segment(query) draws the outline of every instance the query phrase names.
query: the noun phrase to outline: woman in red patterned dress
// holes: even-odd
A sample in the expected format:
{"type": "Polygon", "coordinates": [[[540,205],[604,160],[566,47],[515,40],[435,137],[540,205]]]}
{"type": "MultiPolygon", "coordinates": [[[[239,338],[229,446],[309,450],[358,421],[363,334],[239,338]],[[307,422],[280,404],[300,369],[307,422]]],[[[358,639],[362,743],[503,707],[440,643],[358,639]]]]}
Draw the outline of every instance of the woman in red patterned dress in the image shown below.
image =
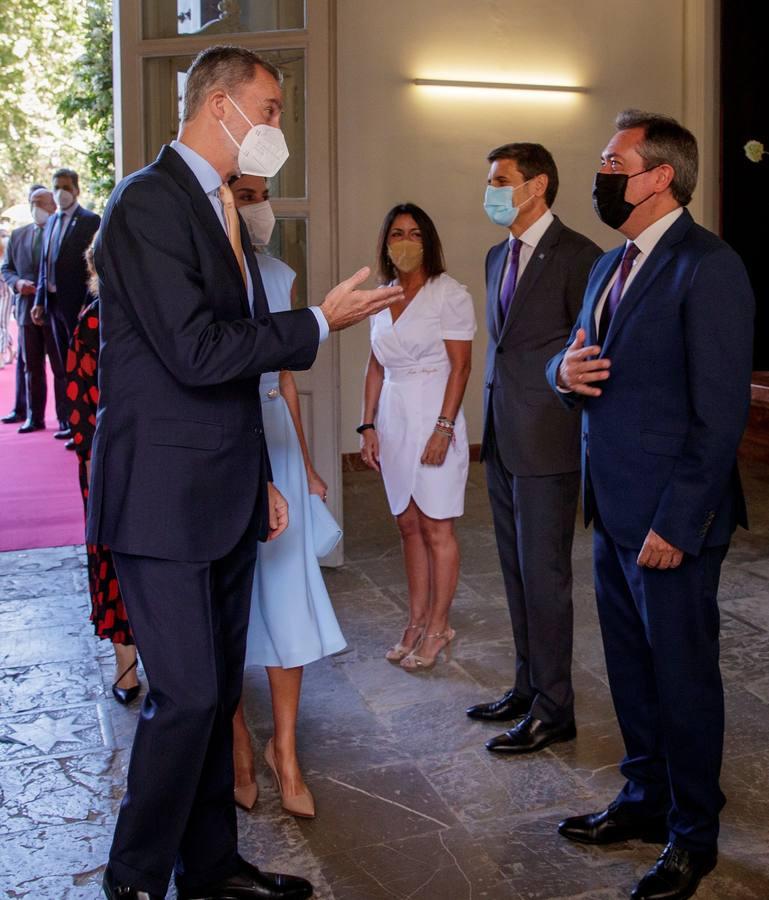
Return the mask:
{"type": "MultiPolygon", "coordinates": [[[[111,552],[107,546],[86,544],[90,595],[92,604],[91,617],[97,637],[111,640],[115,649],[116,669],[112,692],[118,702],[128,704],[138,696],[141,687],[136,674],[137,658],[135,645],[120,592],[111,552]]],[[[99,344],[99,300],[97,299],[82,312],[73,336],[67,359],[67,397],[71,404],[69,420],[79,464],[79,478],[84,507],[87,503],[91,446],[95,429],[99,393],[97,379],[99,344]]],[[[92,252],[89,248],[86,257],[92,276],[90,288],[94,294],[97,286],[93,271],[92,252]]]]}

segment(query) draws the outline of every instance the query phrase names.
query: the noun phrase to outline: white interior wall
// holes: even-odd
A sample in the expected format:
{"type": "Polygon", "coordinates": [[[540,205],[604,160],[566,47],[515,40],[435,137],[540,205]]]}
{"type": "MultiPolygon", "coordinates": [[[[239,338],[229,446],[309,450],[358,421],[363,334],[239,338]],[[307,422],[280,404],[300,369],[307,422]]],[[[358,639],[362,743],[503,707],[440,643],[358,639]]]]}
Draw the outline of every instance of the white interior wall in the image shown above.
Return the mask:
{"type": "MultiPolygon", "coordinates": [[[[617,243],[617,236],[598,221],[591,208],[591,183],[600,152],[611,134],[613,117],[620,108],[634,106],[670,114],[684,120],[693,86],[685,80],[685,67],[703,69],[690,10],[713,0],[630,0],[608,5],[598,0],[542,0],[535,4],[511,0],[387,0],[337,0],[339,219],[339,270],[342,277],[373,261],[376,238],[384,214],[395,202],[412,201],[424,207],[436,223],[443,242],[449,273],[468,286],[475,299],[480,328],[474,347],[474,367],[464,403],[472,442],[480,441],[482,370],[485,343],[483,263],[487,249],[507,233],[487,222],[482,206],[489,149],[509,141],[539,141],[552,150],[559,169],[561,187],[553,210],[567,223],[607,248],[617,243]],[[579,85],[589,88],[588,94],[555,95],[420,88],[408,82],[415,77],[579,85]]],[[[362,376],[368,352],[368,329],[362,325],[341,337],[341,451],[356,451],[362,376]]]]}

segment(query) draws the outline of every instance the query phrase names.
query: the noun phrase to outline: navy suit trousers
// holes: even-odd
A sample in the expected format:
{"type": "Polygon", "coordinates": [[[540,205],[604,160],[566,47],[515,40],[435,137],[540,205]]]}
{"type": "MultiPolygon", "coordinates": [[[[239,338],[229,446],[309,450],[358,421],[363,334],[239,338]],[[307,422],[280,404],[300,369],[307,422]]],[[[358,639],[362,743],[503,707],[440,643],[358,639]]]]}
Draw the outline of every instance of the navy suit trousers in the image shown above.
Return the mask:
{"type": "Polygon", "coordinates": [[[230,876],[238,866],[232,749],[232,720],[241,694],[247,630],[257,544],[257,515],[239,542],[224,558],[211,562],[181,562],[113,553],[120,586],[149,686],[138,723],[127,778],[127,790],[121,806],[109,861],[118,881],[164,897],[173,868],[178,882],[191,889],[230,876]]]}
{"type": "Polygon", "coordinates": [[[703,549],[698,556],[685,555],[678,569],[661,570],[638,567],[636,560],[641,548],[627,548],[614,543],[597,515],[594,524],[594,566],[597,601],[611,691],[627,754],[620,767],[627,781],[615,802],[623,817],[668,815],[671,840],[687,850],[712,852],[717,846],[719,815],[725,801],[719,786],[724,727],[724,698],[719,666],[719,616],[717,594],[721,565],[728,548],[724,546],[703,549]]]}

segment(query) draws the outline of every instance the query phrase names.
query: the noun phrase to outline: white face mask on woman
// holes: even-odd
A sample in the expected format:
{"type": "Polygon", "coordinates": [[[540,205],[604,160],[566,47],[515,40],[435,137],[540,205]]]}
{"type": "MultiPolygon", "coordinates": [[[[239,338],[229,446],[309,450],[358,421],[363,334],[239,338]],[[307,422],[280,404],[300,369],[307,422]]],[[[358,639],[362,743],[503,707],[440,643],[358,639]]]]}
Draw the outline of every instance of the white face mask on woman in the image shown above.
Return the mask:
{"type": "Polygon", "coordinates": [[[269,243],[276,221],[270,202],[266,200],[239,207],[239,212],[246,225],[253,246],[264,246],[269,243]]]}

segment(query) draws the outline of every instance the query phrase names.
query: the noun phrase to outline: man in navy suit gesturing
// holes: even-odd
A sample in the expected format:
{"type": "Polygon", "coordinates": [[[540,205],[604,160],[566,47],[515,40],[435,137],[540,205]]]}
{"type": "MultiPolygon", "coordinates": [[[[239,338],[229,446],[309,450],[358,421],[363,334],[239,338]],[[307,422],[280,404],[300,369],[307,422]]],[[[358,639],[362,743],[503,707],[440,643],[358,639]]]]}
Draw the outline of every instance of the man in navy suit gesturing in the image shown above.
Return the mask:
{"type": "Polygon", "coordinates": [[[273,486],[261,419],[258,376],[267,370],[310,368],[325,336],[375,313],[403,294],[399,288],[356,291],[369,272],[365,269],[329,292],[322,306],[270,315],[247,231],[235,209],[228,181],[238,173],[273,176],[288,155],[280,126],[282,102],[279,71],[251,51],[236,47],[211,47],[200,54],[188,72],[181,134],[151,165],[123,180],[113,192],[95,248],[101,306],[100,401],[93,447],[87,533],[89,542],[109,544],[149,686],[135,736],[127,783],[103,884],[107,897],[141,900],[164,896],[173,869],[180,900],[210,898],[299,900],[313,894],[305,879],[262,872],[238,856],[232,756],[232,720],[240,695],[257,537],[276,537],[287,527],[287,506],[273,486]]]}
{"type": "Polygon", "coordinates": [[[722,240],[694,223],[687,209],[697,178],[697,143],[690,132],[668,117],[628,110],[617,117],[617,130],[604,151],[592,194],[599,218],[625,235],[626,243],[598,259],[589,279],[582,311],[567,348],[548,363],[547,378],[567,406],[583,401],[583,484],[586,519],[593,519],[596,594],[611,690],[627,753],[620,768],[627,782],[605,811],[567,819],[558,826],[562,836],[598,845],[635,838],[667,843],[661,857],[631,893],[635,900],[682,900],[693,895],[701,878],[716,865],[719,813],[725,800],[719,786],[724,724],[723,692],[719,668],[719,619],[717,596],[720,568],[736,525],[746,525],[745,505],[736,464],[736,452],[746,421],[750,399],[754,299],[742,260],[722,240]]]}

